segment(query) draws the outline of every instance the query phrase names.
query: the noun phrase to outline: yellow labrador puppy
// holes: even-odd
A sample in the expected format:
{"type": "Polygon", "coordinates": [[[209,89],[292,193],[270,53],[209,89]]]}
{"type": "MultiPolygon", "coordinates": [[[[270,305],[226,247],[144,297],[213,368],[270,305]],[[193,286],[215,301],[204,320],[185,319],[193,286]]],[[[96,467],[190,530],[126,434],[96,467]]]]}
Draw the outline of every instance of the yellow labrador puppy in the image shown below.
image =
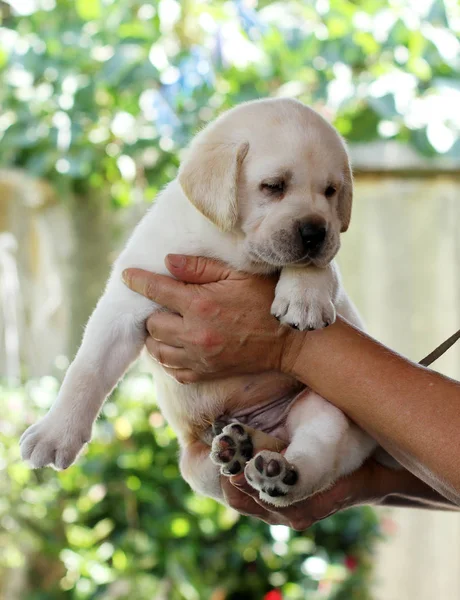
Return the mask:
{"type": "MultiPolygon", "coordinates": [[[[61,470],[71,465],[91,436],[92,427],[105,399],[145,345],[145,320],[158,306],[127,288],[120,278],[124,268],[135,267],[165,274],[164,257],[169,253],[200,255],[222,260],[236,269],[254,273],[280,273],[272,312],[282,323],[302,330],[321,328],[333,322],[337,312],[359,327],[359,317],[342,288],[334,258],[340,246],[340,234],[349,227],[352,201],[352,178],[346,147],[334,128],[313,110],[292,99],[271,99],[246,103],[227,112],[196,135],[176,179],[169,184],[136,229],[115,264],[104,293],[88,323],[81,346],[66,375],[60,393],[48,414],[24,433],[21,439],[22,456],[34,467],[52,465],[61,470]]],[[[181,447],[180,467],[184,477],[196,491],[221,500],[220,474],[236,474],[244,469],[247,479],[265,501],[284,507],[330,485],[335,479],[358,468],[376,447],[375,442],[348,420],[342,412],[289,377],[273,372],[235,377],[214,382],[182,385],[168,376],[158,364],[152,362],[160,408],[178,436],[181,447]],[[278,437],[288,447],[284,454],[263,449],[254,456],[254,439],[262,432],[278,437]],[[213,432],[209,423],[218,422],[213,432]]]]}

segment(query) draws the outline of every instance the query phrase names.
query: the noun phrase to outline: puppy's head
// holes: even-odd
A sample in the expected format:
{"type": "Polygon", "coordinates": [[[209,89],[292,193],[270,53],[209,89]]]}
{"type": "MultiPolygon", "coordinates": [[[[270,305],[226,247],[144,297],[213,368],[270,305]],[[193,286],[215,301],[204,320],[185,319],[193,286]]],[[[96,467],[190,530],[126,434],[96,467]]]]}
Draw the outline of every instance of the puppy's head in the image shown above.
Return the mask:
{"type": "Polygon", "coordinates": [[[180,167],[179,180],[186,195],[199,210],[222,230],[242,233],[248,258],[255,263],[262,263],[277,267],[294,264],[312,264],[323,267],[332,260],[340,246],[340,233],[346,231],[350,222],[352,199],[352,175],[344,143],[334,128],[313,110],[294,100],[288,99],[275,99],[251,102],[240,106],[226,113],[200,133],[191,144],[188,157],[180,167]]]}

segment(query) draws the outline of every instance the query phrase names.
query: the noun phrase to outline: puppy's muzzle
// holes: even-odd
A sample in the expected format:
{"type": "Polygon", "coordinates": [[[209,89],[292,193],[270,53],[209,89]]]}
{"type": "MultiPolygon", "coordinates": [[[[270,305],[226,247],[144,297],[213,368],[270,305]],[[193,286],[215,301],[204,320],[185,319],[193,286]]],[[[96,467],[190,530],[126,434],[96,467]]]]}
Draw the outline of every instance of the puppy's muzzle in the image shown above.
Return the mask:
{"type": "Polygon", "coordinates": [[[312,219],[299,223],[298,230],[305,255],[312,258],[316,256],[320,253],[327,235],[327,229],[326,222],[322,219],[318,218],[316,219],[312,219]]]}

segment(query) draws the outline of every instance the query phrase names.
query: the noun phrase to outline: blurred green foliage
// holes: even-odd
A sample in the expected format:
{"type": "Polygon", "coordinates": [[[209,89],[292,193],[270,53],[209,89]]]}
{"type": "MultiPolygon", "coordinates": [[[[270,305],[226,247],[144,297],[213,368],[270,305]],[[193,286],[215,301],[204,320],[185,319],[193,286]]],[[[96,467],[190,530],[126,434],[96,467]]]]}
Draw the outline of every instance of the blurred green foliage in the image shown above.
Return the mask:
{"type": "Polygon", "coordinates": [[[368,600],[369,551],[378,535],[378,520],[371,509],[351,510],[323,521],[305,533],[295,533],[284,527],[269,527],[260,522],[247,519],[209,499],[194,495],[178,473],[176,439],[155,406],[153,386],[149,377],[138,372],[126,378],[106,405],[88,450],[71,469],[58,474],[52,470],[32,471],[20,461],[17,440],[21,431],[52,403],[59,383],[50,376],[15,390],[0,387],[0,406],[8,408],[8,421],[0,421],[0,596],[3,600],[118,599],[223,600],[227,598],[256,600],[272,589],[280,589],[285,599],[322,598],[368,600]],[[16,578],[19,582],[19,595],[12,592],[16,578]]]}
{"type": "Polygon", "coordinates": [[[460,105],[460,7],[456,0],[364,0],[270,1],[240,0],[228,1],[154,0],[3,0],[0,4],[2,24],[0,31],[0,164],[18,166],[80,193],[92,188],[108,190],[115,205],[125,205],[141,195],[151,201],[158,190],[175,175],[180,149],[195,130],[222,110],[242,101],[272,95],[292,95],[319,108],[351,142],[393,137],[414,145],[421,153],[459,156],[460,105]]]}

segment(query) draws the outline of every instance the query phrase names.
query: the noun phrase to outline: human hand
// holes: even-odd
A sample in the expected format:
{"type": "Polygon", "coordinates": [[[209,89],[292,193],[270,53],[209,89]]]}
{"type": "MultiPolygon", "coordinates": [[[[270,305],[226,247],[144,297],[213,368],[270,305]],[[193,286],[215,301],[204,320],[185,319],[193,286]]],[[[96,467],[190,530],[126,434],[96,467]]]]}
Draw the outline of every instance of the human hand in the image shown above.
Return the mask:
{"type": "Polygon", "coordinates": [[[165,263],[169,271],[180,281],[138,269],[127,269],[123,275],[125,283],[133,290],[167,308],[172,312],[158,311],[151,315],[146,324],[149,335],[146,342],[147,350],[172,375],[182,383],[246,373],[274,370],[288,371],[290,362],[297,353],[296,349],[303,341],[303,334],[280,324],[270,313],[276,282],[275,278],[255,276],[233,270],[219,262],[203,258],[169,255],[165,263]]]}
{"type": "MultiPolygon", "coordinates": [[[[227,504],[245,516],[252,516],[272,525],[285,525],[295,530],[300,531],[307,529],[315,523],[328,517],[339,511],[356,506],[367,504],[383,504],[388,494],[399,492],[401,487],[407,487],[407,482],[402,486],[402,472],[397,473],[379,464],[374,459],[369,459],[361,468],[336,482],[332,487],[309,498],[290,506],[281,508],[272,506],[259,499],[258,492],[251,487],[242,474],[230,478],[221,476],[221,484],[227,504]]],[[[412,475],[404,471],[404,479],[413,480],[412,475]]]]}

